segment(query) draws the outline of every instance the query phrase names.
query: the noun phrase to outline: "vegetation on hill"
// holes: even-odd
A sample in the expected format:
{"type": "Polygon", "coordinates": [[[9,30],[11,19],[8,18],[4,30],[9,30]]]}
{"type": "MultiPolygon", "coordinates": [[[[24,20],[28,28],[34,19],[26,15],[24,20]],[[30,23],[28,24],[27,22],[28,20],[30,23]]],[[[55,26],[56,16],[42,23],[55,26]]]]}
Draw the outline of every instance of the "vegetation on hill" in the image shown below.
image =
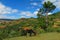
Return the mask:
{"type": "Polygon", "coordinates": [[[47,15],[48,13],[49,12],[53,11],[55,8],[55,6],[51,3],[48,1],[47,3],[45,2],[43,6],[44,6],[44,8],[40,9],[37,15],[37,18],[22,18],[20,19],[7,22],[5,21],[1,23],[0,24],[0,39],[13,37],[20,36],[21,36],[21,30],[20,29],[24,27],[28,27],[35,31],[36,31],[37,34],[49,32],[60,32],[60,19],[59,15],[60,17],[60,12],[57,12],[51,15],[47,15]],[[46,12],[46,15],[43,14],[45,14],[46,12]],[[49,5],[48,6],[48,4],[49,4],[49,5]],[[51,7],[50,8],[50,6],[51,6],[51,7]],[[19,30],[19,31],[18,32],[18,30],[19,30]],[[47,11],[48,11],[48,12],[47,12],[47,11]]]}

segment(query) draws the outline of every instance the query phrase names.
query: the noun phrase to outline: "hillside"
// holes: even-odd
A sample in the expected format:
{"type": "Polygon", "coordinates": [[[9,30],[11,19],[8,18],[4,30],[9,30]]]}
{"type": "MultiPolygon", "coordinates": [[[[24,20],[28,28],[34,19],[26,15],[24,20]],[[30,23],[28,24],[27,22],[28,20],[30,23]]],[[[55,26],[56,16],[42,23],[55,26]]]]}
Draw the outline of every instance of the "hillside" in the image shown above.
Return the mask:
{"type": "MultiPolygon", "coordinates": [[[[38,26],[39,26],[39,24],[37,18],[22,18],[17,20],[9,19],[0,19],[0,21],[3,23],[0,23],[0,26],[8,26],[6,25],[11,26],[15,26],[13,25],[18,26],[32,26],[30,27],[35,26],[33,27],[38,26]]],[[[56,12],[58,13],[55,13],[51,15],[48,16],[51,18],[53,18],[54,23],[53,27],[59,27],[60,25],[60,12],[56,12]]]]}
{"type": "MultiPolygon", "coordinates": [[[[23,18],[19,19],[15,21],[14,21],[11,23],[17,25],[22,26],[39,26],[39,24],[37,18],[23,18]]],[[[55,13],[51,15],[48,16],[51,18],[53,18],[54,23],[53,27],[59,27],[60,25],[60,12],[56,12],[58,13],[55,13]]],[[[51,22],[52,22],[52,21],[51,20],[51,22]]]]}
{"type": "Polygon", "coordinates": [[[60,27],[60,12],[58,12],[52,15],[54,18],[54,27],[60,27]]]}

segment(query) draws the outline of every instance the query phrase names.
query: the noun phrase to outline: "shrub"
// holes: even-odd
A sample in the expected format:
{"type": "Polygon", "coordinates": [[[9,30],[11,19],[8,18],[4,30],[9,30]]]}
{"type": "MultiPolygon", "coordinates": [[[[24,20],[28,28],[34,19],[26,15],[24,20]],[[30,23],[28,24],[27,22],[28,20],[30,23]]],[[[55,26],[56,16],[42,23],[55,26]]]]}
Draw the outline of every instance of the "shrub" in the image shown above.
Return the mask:
{"type": "Polygon", "coordinates": [[[9,33],[9,37],[15,37],[20,36],[20,32],[13,30],[9,33]]]}
{"type": "Polygon", "coordinates": [[[40,33],[45,33],[44,29],[40,29],[40,33]]]}
{"type": "Polygon", "coordinates": [[[55,32],[56,30],[56,28],[50,27],[49,26],[46,30],[46,32],[55,32]]]}
{"type": "Polygon", "coordinates": [[[0,40],[2,40],[4,39],[0,37],[0,40]]]}
{"type": "Polygon", "coordinates": [[[46,32],[60,32],[60,28],[58,27],[59,28],[49,27],[46,29],[46,32]]]}
{"type": "Polygon", "coordinates": [[[57,28],[57,32],[60,32],[60,28],[57,28]]]}
{"type": "Polygon", "coordinates": [[[38,28],[37,31],[38,34],[43,33],[45,33],[45,30],[43,29],[38,28]]]}
{"type": "Polygon", "coordinates": [[[8,35],[7,30],[1,29],[0,32],[0,40],[1,40],[8,37],[8,35]]]}

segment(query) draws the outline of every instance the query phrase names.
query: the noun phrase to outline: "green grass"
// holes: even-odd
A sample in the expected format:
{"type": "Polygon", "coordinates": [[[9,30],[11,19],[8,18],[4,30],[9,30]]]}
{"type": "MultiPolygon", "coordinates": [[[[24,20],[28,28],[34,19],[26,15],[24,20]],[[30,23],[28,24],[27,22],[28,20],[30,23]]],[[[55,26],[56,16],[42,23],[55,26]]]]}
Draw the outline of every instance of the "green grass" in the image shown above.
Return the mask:
{"type": "Polygon", "coordinates": [[[60,33],[44,33],[36,36],[28,37],[30,36],[24,37],[26,36],[18,37],[17,37],[5,39],[3,40],[60,40],[60,33]]]}

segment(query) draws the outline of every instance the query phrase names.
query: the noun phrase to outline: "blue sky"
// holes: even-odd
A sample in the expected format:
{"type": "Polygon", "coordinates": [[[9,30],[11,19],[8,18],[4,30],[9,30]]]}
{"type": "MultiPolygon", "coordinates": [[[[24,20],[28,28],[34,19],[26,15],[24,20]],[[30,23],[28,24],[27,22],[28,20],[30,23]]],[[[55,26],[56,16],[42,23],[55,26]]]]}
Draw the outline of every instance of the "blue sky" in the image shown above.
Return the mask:
{"type": "MultiPolygon", "coordinates": [[[[1,18],[4,19],[13,19],[26,18],[34,17],[34,18],[38,17],[36,15],[38,11],[42,6],[43,3],[49,1],[51,1],[55,6],[56,4],[56,8],[55,11],[54,11],[51,13],[55,12],[60,11],[60,0],[0,0],[0,20],[1,18]]],[[[50,12],[49,14],[51,14],[50,12]]]]}

